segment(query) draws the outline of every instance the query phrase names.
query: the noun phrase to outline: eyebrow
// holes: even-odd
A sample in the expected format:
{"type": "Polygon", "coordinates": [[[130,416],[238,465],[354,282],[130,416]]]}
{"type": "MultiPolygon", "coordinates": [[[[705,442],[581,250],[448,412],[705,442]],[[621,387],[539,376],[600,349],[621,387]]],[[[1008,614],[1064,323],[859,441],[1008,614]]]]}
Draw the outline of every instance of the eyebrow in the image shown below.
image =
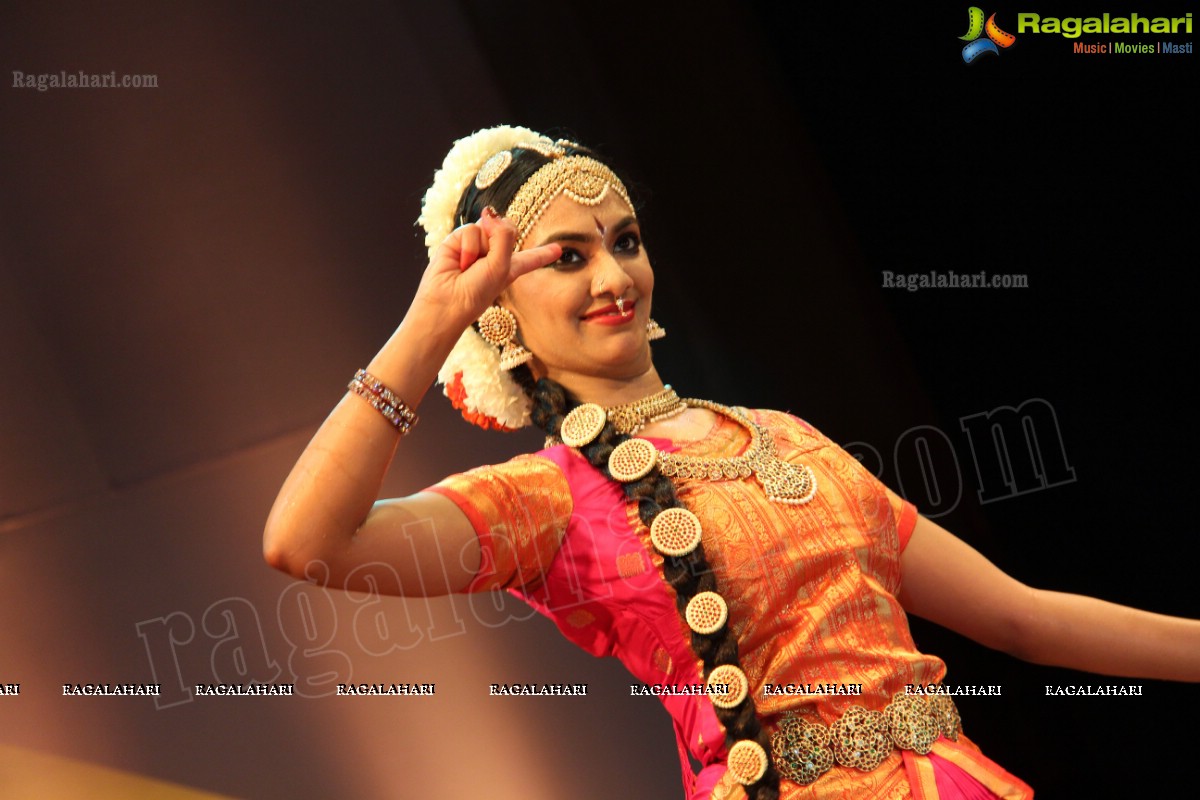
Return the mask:
{"type": "MultiPolygon", "coordinates": [[[[537,246],[541,246],[553,243],[565,241],[582,242],[588,242],[596,238],[596,233],[586,233],[567,231],[561,231],[550,235],[540,242],[537,246]]],[[[637,222],[636,217],[632,215],[627,215],[619,221],[613,230],[619,232],[637,222]]]]}

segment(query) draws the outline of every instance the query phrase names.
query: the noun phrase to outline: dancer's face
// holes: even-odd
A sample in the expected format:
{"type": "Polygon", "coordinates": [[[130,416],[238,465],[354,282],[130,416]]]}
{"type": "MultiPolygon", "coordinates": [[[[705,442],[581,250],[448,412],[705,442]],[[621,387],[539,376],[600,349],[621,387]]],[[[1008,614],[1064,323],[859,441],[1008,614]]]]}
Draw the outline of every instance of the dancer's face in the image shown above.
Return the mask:
{"type": "Polygon", "coordinates": [[[654,281],[653,272],[642,244],[639,224],[629,207],[617,193],[610,190],[604,200],[596,206],[582,205],[563,195],[555,199],[523,240],[526,248],[554,242],[562,245],[562,257],[553,264],[520,277],[505,293],[501,300],[517,317],[521,342],[535,355],[531,367],[536,376],[547,376],[570,387],[572,374],[631,379],[650,369],[650,353],[646,332],[654,281]],[[624,313],[619,312],[615,299],[624,299],[624,313]]]}

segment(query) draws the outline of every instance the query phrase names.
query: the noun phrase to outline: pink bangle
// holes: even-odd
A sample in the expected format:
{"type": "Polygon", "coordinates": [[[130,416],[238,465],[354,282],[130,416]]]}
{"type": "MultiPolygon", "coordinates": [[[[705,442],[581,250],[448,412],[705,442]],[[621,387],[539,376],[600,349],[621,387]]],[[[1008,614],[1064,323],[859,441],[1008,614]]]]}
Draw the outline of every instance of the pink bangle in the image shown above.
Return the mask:
{"type": "Polygon", "coordinates": [[[364,399],[378,411],[403,435],[407,434],[418,418],[413,409],[377,379],[361,368],[348,385],[348,389],[364,399]]]}

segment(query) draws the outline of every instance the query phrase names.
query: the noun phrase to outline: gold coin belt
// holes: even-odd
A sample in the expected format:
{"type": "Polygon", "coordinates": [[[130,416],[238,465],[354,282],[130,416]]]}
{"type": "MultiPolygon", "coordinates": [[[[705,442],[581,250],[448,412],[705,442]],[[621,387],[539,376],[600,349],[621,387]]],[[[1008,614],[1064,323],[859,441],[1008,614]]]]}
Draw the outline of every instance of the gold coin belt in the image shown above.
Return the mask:
{"type": "Polygon", "coordinates": [[[797,784],[810,785],[835,764],[867,771],[877,768],[896,748],[910,750],[922,755],[928,754],[939,735],[956,742],[961,731],[961,719],[952,699],[944,694],[907,694],[899,691],[882,711],[870,711],[860,706],[852,706],[830,726],[811,722],[796,716],[784,716],[771,738],[772,755],[781,775],[797,784]]]}

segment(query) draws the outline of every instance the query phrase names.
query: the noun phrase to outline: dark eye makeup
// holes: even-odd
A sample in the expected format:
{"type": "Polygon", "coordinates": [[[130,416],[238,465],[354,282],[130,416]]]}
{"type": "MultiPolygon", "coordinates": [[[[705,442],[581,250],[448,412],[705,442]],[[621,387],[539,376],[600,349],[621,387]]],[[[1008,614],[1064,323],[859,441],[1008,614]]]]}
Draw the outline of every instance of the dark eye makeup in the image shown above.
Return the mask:
{"type": "MultiPolygon", "coordinates": [[[[562,254],[558,260],[551,263],[546,267],[562,270],[584,265],[588,260],[588,255],[575,248],[563,245],[562,254]]],[[[613,247],[613,252],[620,255],[632,255],[638,253],[641,247],[641,240],[639,235],[636,231],[630,230],[622,233],[615,240],[613,247]]]]}
{"type": "Polygon", "coordinates": [[[616,241],[614,248],[616,252],[626,252],[624,253],[637,252],[640,248],[641,242],[640,237],[635,231],[627,231],[619,236],[616,241]]]}
{"type": "Polygon", "coordinates": [[[567,247],[563,247],[561,257],[556,261],[546,266],[556,269],[563,269],[580,266],[586,262],[586,258],[577,250],[567,247]]]}

